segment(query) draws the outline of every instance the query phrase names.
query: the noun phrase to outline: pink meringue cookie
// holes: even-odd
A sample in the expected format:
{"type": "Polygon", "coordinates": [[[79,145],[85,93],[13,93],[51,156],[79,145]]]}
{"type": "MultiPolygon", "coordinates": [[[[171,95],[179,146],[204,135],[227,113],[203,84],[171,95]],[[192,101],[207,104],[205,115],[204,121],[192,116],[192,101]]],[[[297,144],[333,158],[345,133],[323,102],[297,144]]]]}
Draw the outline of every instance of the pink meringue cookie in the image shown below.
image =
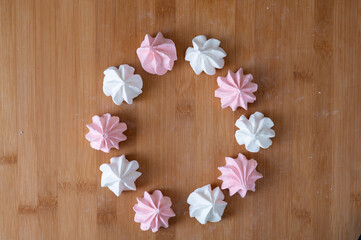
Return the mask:
{"type": "Polygon", "coordinates": [[[87,127],[90,131],[86,134],[86,138],[90,143],[91,147],[97,150],[100,150],[104,152],[109,153],[110,149],[113,148],[119,149],[118,143],[127,139],[127,137],[123,133],[127,128],[127,124],[119,122],[119,118],[115,116],[112,116],[108,113],[107,113],[100,117],[96,115],[92,117],[93,123],[91,124],[86,124],[87,127]]]}
{"type": "Polygon", "coordinates": [[[238,192],[242,198],[244,198],[248,190],[255,192],[255,181],[263,177],[260,173],[256,171],[257,163],[254,159],[247,160],[245,156],[239,153],[238,158],[234,159],[226,156],[226,165],[218,168],[223,174],[217,178],[223,181],[221,188],[224,189],[228,188],[230,196],[231,196],[238,192]]]}
{"type": "Polygon", "coordinates": [[[144,194],[144,198],[137,198],[138,203],[134,205],[133,209],[136,213],[134,218],[134,222],[141,223],[141,230],[146,231],[150,229],[154,232],[158,231],[160,227],[168,228],[169,224],[168,223],[168,219],[175,216],[175,214],[171,208],[172,203],[169,197],[163,195],[160,190],[155,190],[152,195],[145,191],[144,194]]]}
{"type": "Polygon", "coordinates": [[[257,99],[253,93],[257,91],[258,86],[256,83],[250,82],[253,80],[253,76],[250,74],[244,75],[242,67],[235,73],[229,70],[226,77],[218,77],[217,80],[219,87],[215,92],[215,97],[221,98],[221,108],[231,107],[234,112],[239,106],[247,110],[247,104],[252,103],[257,99]]]}
{"type": "Polygon", "coordinates": [[[147,34],[146,35],[144,40],[141,44],[141,47],[136,50],[137,54],[142,66],[144,70],[152,74],[163,75],[168,71],[172,70],[175,60],[177,60],[176,48],[174,43],[172,40],[164,38],[161,32],[158,32],[157,37],[153,38],[147,34]]]}

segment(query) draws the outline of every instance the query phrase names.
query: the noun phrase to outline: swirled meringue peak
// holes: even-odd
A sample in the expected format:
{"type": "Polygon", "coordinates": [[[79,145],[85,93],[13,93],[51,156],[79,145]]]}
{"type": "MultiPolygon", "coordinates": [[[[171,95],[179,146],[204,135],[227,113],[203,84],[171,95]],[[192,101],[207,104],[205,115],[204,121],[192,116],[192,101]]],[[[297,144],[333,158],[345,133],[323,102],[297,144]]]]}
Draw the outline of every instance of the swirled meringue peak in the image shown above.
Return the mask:
{"type": "Polygon", "coordinates": [[[246,149],[251,152],[258,152],[260,148],[266,149],[272,145],[272,141],[270,138],[274,137],[275,133],[273,129],[271,129],[274,125],[273,121],[269,118],[264,116],[261,112],[256,112],[250,116],[249,120],[243,115],[237,120],[235,124],[239,129],[235,134],[236,139],[239,145],[245,145],[246,149]]]}
{"type": "Polygon", "coordinates": [[[190,194],[187,200],[187,203],[190,204],[189,211],[190,217],[194,217],[202,224],[206,224],[207,221],[212,222],[218,222],[220,221],[224,211],[227,204],[224,200],[224,196],[222,192],[218,186],[213,190],[211,189],[211,185],[209,184],[199,188],[190,194]]]}
{"type": "Polygon", "coordinates": [[[135,222],[141,223],[140,230],[146,231],[150,229],[154,232],[158,231],[160,227],[168,228],[169,224],[168,223],[169,218],[176,216],[171,207],[172,203],[169,197],[163,196],[162,191],[156,190],[151,194],[145,191],[143,198],[137,198],[138,203],[134,205],[133,209],[136,213],[134,219],[135,222]]]}
{"type": "Polygon", "coordinates": [[[215,92],[215,97],[221,98],[221,108],[231,107],[234,112],[238,108],[236,107],[241,107],[247,110],[247,103],[252,103],[257,99],[253,93],[257,91],[258,85],[252,82],[253,77],[251,73],[244,76],[242,67],[235,73],[229,70],[226,77],[218,77],[217,81],[219,88],[215,92]]]}
{"type": "Polygon", "coordinates": [[[215,68],[222,69],[224,65],[224,57],[226,57],[226,53],[220,46],[220,41],[212,38],[207,40],[207,38],[203,35],[195,37],[192,41],[193,47],[189,47],[186,51],[185,60],[190,62],[190,64],[196,74],[199,75],[203,71],[209,75],[213,75],[217,72],[215,68]]]}
{"type": "Polygon", "coordinates": [[[140,172],[136,171],[139,167],[139,163],[135,160],[130,162],[126,159],[125,155],[118,157],[114,157],[110,159],[110,164],[105,163],[100,166],[100,170],[102,171],[101,184],[102,187],[108,187],[117,197],[123,192],[121,191],[126,191],[130,190],[134,191],[136,190],[135,181],[141,174],[140,172]]]}
{"type": "Polygon", "coordinates": [[[103,91],[106,96],[112,96],[112,100],[116,105],[120,105],[124,101],[129,104],[133,104],[133,99],[142,93],[143,81],[139,74],[134,74],[134,68],[126,64],[119,66],[119,70],[115,67],[110,67],[104,71],[103,91]]]}
{"type": "Polygon", "coordinates": [[[127,128],[127,124],[119,122],[119,118],[115,116],[112,116],[108,113],[107,113],[100,117],[96,115],[92,117],[93,123],[85,125],[90,131],[86,134],[86,138],[90,143],[91,147],[97,150],[100,150],[104,152],[109,153],[110,149],[113,148],[119,149],[118,145],[120,141],[124,141],[127,137],[123,133],[127,128]]]}
{"type": "Polygon", "coordinates": [[[177,59],[176,48],[174,42],[170,39],[164,38],[161,32],[158,32],[155,38],[153,38],[147,34],[146,34],[145,38],[140,47],[136,51],[139,59],[144,70],[151,74],[164,75],[168,70],[172,70],[174,63],[177,59]]]}
{"type": "Polygon", "coordinates": [[[221,188],[224,189],[229,189],[229,194],[231,196],[238,192],[242,198],[244,198],[248,190],[255,192],[255,181],[263,177],[260,173],[256,171],[257,163],[254,159],[247,160],[245,156],[239,153],[237,158],[234,159],[226,156],[226,165],[218,168],[223,174],[217,178],[223,181],[221,188]]]}

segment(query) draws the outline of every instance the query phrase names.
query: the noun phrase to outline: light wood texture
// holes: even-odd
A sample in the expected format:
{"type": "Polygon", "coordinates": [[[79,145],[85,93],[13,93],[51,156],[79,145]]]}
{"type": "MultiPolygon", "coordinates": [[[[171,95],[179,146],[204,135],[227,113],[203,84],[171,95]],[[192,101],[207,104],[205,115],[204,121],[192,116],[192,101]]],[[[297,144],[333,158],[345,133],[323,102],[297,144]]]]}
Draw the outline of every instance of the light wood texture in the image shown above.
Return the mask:
{"type": "Polygon", "coordinates": [[[147,0],[129,1],[62,0],[58,1],[34,0],[0,0],[0,112],[1,116],[0,159],[0,239],[257,239],[357,239],[361,231],[361,2],[356,0],[342,1],[332,0],[262,1],[246,0],[204,1],[147,0]],[[223,165],[225,155],[234,157],[240,152],[259,161],[258,169],[264,176],[257,184],[257,192],[248,194],[243,200],[238,196],[228,197],[228,191],[224,191],[228,204],[222,222],[203,226],[189,216],[186,199],[193,190],[209,183],[214,187],[221,184],[217,167],[223,165]],[[225,76],[228,69],[235,71],[241,67],[252,75],[259,86],[256,103],[250,105],[248,111],[241,110],[221,109],[219,99],[215,98],[216,76],[225,76]],[[176,217],[170,220],[170,227],[155,233],[141,231],[139,224],[134,222],[133,206],[145,190],[152,191],[158,188],[171,197],[176,217]],[[150,75],[142,69],[135,53],[146,33],[154,35],[159,31],[176,43],[178,59],[172,71],[163,76],[150,75]],[[130,105],[116,106],[102,91],[103,71],[108,67],[126,63],[134,66],[144,81],[144,92],[130,105]],[[243,114],[247,116],[258,110],[272,118],[275,124],[276,137],[271,148],[252,154],[236,143],[234,136],[236,119],[243,114]],[[184,58],[186,48],[191,45],[192,38],[201,34],[220,39],[227,54],[225,67],[214,76],[196,75],[184,58]],[[84,137],[92,116],[107,113],[119,116],[128,126],[128,140],[120,144],[120,149],[107,154],[91,149],[84,137]],[[108,190],[100,187],[100,165],[121,154],[139,161],[142,175],[137,181],[137,191],[124,193],[118,198],[108,190]]]}

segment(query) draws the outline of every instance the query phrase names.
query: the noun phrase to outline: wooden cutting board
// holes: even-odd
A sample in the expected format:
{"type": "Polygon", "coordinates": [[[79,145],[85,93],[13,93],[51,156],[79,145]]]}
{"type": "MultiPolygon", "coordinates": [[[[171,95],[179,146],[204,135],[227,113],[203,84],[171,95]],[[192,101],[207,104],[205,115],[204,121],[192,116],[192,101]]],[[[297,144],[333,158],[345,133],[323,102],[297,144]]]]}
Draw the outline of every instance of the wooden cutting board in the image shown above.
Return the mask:
{"type": "Polygon", "coordinates": [[[223,1],[188,0],[182,1],[169,0],[125,1],[65,0],[57,1],[35,0],[0,0],[0,110],[2,123],[0,127],[0,239],[210,239],[357,239],[361,232],[361,26],[360,1],[314,0],[282,1],[227,0],[223,1]],[[189,217],[187,197],[195,189],[209,183],[214,187],[221,184],[218,167],[225,164],[224,156],[236,157],[239,152],[258,161],[258,170],[265,177],[257,182],[257,191],[250,193],[243,199],[237,195],[229,197],[228,190],[224,191],[228,204],[221,222],[202,225],[189,217]],[[256,94],[257,101],[244,110],[221,109],[220,100],[214,97],[217,76],[225,76],[228,70],[235,71],[242,67],[246,73],[252,73],[259,88],[256,94]],[[171,197],[176,217],[170,220],[170,227],[155,233],[141,231],[139,224],[134,222],[133,206],[144,191],[152,191],[158,188],[171,197]],[[178,58],[172,71],[163,76],[147,74],[141,67],[135,51],[147,33],[154,36],[159,31],[176,43],[178,58]],[[144,81],[143,93],[130,105],[117,106],[102,91],[103,72],[107,67],[125,64],[133,65],[144,81]],[[249,153],[235,142],[235,121],[244,113],[247,117],[256,111],[261,111],[275,122],[276,137],[271,148],[255,153],[249,153]],[[84,136],[93,115],[100,115],[108,112],[117,116],[128,125],[128,140],[120,144],[120,150],[113,150],[108,154],[91,149],[84,136]],[[225,67],[213,76],[195,74],[184,57],[192,38],[200,34],[219,39],[227,54],[225,67]],[[100,187],[100,165],[124,153],[129,160],[138,159],[143,174],[137,181],[137,191],[124,193],[118,198],[107,189],[100,187]]]}

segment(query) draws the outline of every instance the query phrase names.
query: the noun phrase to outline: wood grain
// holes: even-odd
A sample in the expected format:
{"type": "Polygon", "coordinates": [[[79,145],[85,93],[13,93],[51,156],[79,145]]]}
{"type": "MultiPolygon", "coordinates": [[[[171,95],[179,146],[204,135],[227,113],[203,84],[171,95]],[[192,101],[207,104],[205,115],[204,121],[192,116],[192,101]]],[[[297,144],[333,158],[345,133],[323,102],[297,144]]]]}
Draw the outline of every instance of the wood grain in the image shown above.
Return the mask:
{"type": "Polygon", "coordinates": [[[258,1],[252,0],[198,1],[152,0],[123,1],[69,0],[55,1],[37,0],[0,0],[0,112],[1,116],[0,161],[0,239],[255,239],[357,239],[361,232],[361,3],[355,0],[302,0],[292,1],[280,0],[258,1]],[[231,197],[225,192],[228,204],[222,222],[203,226],[189,217],[186,199],[193,190],[209,183],[214,187],[221,184],[217,167],[223,165],[225,156],[235,156],[240,152],[259,161],[258,169],[265,177],[257,182],[257,191],[242,199],[238,196],[231,197]],[[241,110],[221,109],[219,100],[214,97],[217,76],[224,76],[228,69],[235,71],[242,66],[246,73],[252,73],[259,86],[256,103],[250,105],[248,111],[241,110]],[[134,213],[132,209],[137,197],[158,188],[171,197],[176,217],[170,220],[170,227],[155,233],[141,231],[138,224],[133,221],[134,213]],[[151,75],[142,70],[135,51],[147,33],[154,35],[159,31],[176,42],[178,59],[172,71],[163,76],[151,75]],[[103,69],[125,63],[132,65],[144,80],[144,91],[133,104],[117,106],[102,93],[103,69]],[[276,137],[271,148],[257,153],[250,153],[236,143],[234,122],[243,114],[247,116],[256,111],[263,112],[275,122],[276,137]],[[184,58],[186,48],[191,45],[192,38],[200,34],[219,39],[227,54],[225,67],[214,76],[202,75],[196,76],[184,58]],[[128,126],[128,140],[120,144],[120,150],[113,150],[108,154],[91,149],[84,136],[92,116],[108,113],[119,116],[128,126]],[[100,165],[121,154],[139,161],[142,175],[137,182],[137,191],[124,193],[118,198],[108,190],[100,187],[100,165]]]}

